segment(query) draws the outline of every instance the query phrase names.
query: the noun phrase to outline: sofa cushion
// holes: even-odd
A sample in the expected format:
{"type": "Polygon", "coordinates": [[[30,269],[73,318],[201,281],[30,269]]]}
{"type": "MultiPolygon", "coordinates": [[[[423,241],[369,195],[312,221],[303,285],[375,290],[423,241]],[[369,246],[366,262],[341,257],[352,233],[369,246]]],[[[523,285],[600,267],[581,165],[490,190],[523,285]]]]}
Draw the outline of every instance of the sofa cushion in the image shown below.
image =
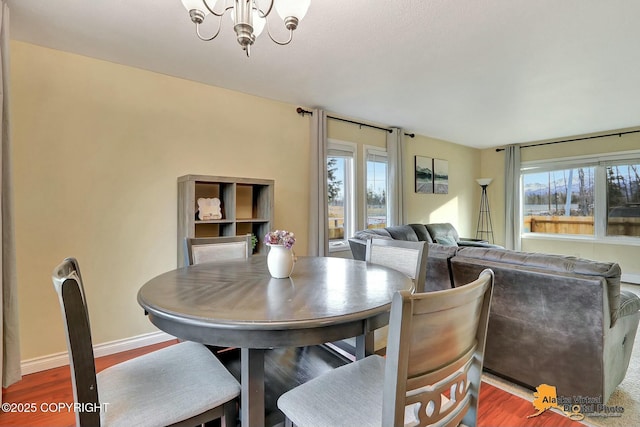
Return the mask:
{"type": "Polygon", "coordinates": [[[457,231],[453,225],[449,223],[433,223],[431,224],[426,224],[426,227],[432,239],[435,241],[437,241],[439,237],[448,236],[452,238],[457,242],[459,238],[457,231]]]}
{"type": "Polygon", "coordinates": [[[409,224],[408,226],[412,228],[416,234],[417,237],[419,241],[425,241],[429,243],[434,243],[425,225],[423,224],[409,224]]]}
{"type": "Polygon", "coordinates": [[[387,230],[383,228],[379,229],[367,229],[358,231],[354,234],[354,238],[361,240],[368,240],[374,238],[379,238],[383,239],[394,240],[393,239],[387,230]]]}
{"type": "Polygon", "coordinates": [[[413,228],[407,225],[401,225],[397,226],[386,227],[387,231],[392,238],[396,240],[401,240],[417,242],[419,241],[418,237],[415,232],[413,228]]]}
{"type": "Polygon", "coordinates": [[[551,384],[556,387],[559,394],[568,396],[579,393],[585,396],[597,396],[603,393],[603,383],[601,370],[605,329],[610,324],[603,305],[605,297],[605,283],[602,277],[578,275],[529,266],[471,257],[464,255],[468,248],[459,248],[458,253],[451,261],[455,287],[463,286],[476,278],[483,269],[490,268],[495,276],[485,353],[484,368],[533,389],[541,384],[551,384]]]}
{"type": "Polygon", "coordinates": [[[618,263],[600,262],[568,256],[534,253],[519,252],[503,249],[466,247],[460,249],[458,253],[462,256],[490,261],[524,266],[541,269],[546,271],[576,274],[591,276],[602,276],[607,282],[607,293],[611,318],[611,327],[615,324],[619,314],[620,302],[620,284],[621,270],[618,263]]]}
{"type": "Polygon", "coordinates": [[[444,246],[439,244],[429,243],[428,248],[427,268],[425,285],[424,288],[425,292],[434,291],[453,288],[453,280],[451,272],[451,260],[456,254],[458,248],[453,246],[444,246]]]}
{"type": "Polygon", "coordinates": [[[436,243],[446,246],[458,246],[458,244],[454,238],[450,236],[446,236],[442,235],[444,236],[438,236],[436,240],[436,243]]]}

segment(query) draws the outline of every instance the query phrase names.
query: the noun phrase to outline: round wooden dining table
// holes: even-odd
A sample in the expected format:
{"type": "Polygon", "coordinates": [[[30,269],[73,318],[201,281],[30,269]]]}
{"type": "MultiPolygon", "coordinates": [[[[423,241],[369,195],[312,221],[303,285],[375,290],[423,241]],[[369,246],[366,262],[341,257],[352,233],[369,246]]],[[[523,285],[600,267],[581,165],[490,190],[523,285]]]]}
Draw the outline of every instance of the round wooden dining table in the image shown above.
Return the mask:
{"type": "Polygon", "coordinates": [[[264,350],[277,347],[298,347],[326,343],[356,336],[356,357],[361,358],[373,350],[373,330],[388,324],[392,296],[396,291],[412,289],[413,283],[409,277],[393,269],[357,260],[328,257],[298,257],[291,278],[274,280],[269,274],[264,256],[254,256],[249,259],[198,264],[170,271],[155,277],[142,286],[138,293],[138,301],[153,324],[167,333],[182,339],[210,345],[241,348],[241,421],[243,427],[264,427],[265,420],[264,395],[264,350]]]}

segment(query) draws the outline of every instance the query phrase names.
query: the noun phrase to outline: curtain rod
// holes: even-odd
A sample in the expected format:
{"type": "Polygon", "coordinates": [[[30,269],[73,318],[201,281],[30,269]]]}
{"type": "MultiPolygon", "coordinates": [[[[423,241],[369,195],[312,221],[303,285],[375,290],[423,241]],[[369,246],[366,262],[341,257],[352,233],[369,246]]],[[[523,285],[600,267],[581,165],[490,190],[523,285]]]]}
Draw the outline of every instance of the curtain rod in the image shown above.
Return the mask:
{"type": "MultiPolygon", "coordinates": [[[[349,123],[372,128],[385,131],[391,134],[392,130],[391,129],[368,124],[350,120],[345,119],[338,117],[327,115],[327,119],[328,118],[335,120],[349,123]]],[[[296,112],[303,116],[306,114],[313,115],[312,111],[305,110],[301,107],[297,107],[296,112]]],[[[416,137],[414,133],[404,133],[405,136],[410,136],[408,137],[412,138],[416,137]]]]}
{"type": "MultiPolygon", "coordinates": [[[[640,130],[634,130],[632,131],[620,132],[602,135],[586,137],[577,138],[565,140],[548,142],[535,144],[523,145],[519,148],[526,148],[546,145],[550,145],[569,142],[594,139],[607,137],[614,136],[622,137],[623,135],[635,133],[639,133],[640,130]]],[[[506,148],[497,148],[496,152],[504,151],[506,148]]]]}

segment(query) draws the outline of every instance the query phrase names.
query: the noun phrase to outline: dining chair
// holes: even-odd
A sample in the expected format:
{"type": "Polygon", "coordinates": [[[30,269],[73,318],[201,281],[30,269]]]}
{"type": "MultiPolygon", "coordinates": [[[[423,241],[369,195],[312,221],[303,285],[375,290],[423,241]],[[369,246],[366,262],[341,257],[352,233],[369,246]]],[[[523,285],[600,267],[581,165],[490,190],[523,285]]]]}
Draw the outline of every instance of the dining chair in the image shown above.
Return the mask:
{"type": "MultiPolygon", "coordinates": [[[[185,240],[185,265],[191,265],[211,262],[247,259],[252,256],[252,234],[237,236],[207,237],[203,238],[191,238],[187,237],[185,240]]],[[[225,353],[232,351],[237,352],[238,348],[207,345],[206,347],[220,357],[225,353]]]]}
{"type": "Polygon", "coordinates": [[[252,234],[247,234],[240,236],[232,236],[193,238],[186,237],[185,242],[185,265],[191,265],[209,262],[221,261],[239,259],[248,259],[252,254],[252,234]]]}
{"type": "Polygon", "coordinates": [[[73,258],[67,258],[53,270],[53,285],[58,295],[65,327],[68,347],[77,426],[191,426],[221,418],[226,427],[236,427],[238,397],[240,393],[240,385],[215,356],[203,345],[192,342],[179,343],[118,364],[96,373],[95,362],[86,300],[78,262],[73,258]]]}
{"type": "Polygon", "coordinates": [[[487,328],[493,287],[493,272],[487,268],[479,275],[478,279],[461,287],[424,293],[398,292],[393,297],[390,322],[389,343],[386,359],[376,355],[339,367],[283,394],[277,401],[278,408],[285,414],[285,426],[292,427],[331,426],[390,427],[426,425],[443,427],[462,424],[471,427],[476,426],[478,404],[487,328]]]}
{"type": "Polygon", "coordinates": [[[424,291],[424,286],[426,278],[426,271],[428,252],[428,247],[425,241],[416,242],[410,241],[379,239],[369,239],[366,244],[365,261],[395,269],[409,276],[414,282],[414,290],[419,293],[424,291]]]}
{"type": "MultiPolygon", "coordinates": [[[[395,269],[410,277],[414,283],[414,292],[423,292],[425,287],[426,277],[426,271],[428,260],[428,246],[426,242],[422,241],[418,242],[409,241],[378,239],[369,239],[366,244],[365,261],[395,269]]],[[[383,353],[387,345],[388,326],[384,326],[374,330],[373,339],[373,348],[375,352],[383,353]]]]}
{"type": "MultiPolygon", "coordinates": [[[[379,239],[367,239],[365,253],[365,261],[395,269],[403,273],[412,279],[414,283],[414,291],[419,292],[424,291],[426,278],[426,270],[428,258],[428,244],[423,241],[418,242],[397,240],[379,239]]],[[[348,338],[337,342],[327,343],[328,347],[349,358],[357,357],[356,352],[356,338],[348,338]]],[[[387,345],[388,325],[373,329],[373,351],[380,354],[384,353],[387,345]]]]}

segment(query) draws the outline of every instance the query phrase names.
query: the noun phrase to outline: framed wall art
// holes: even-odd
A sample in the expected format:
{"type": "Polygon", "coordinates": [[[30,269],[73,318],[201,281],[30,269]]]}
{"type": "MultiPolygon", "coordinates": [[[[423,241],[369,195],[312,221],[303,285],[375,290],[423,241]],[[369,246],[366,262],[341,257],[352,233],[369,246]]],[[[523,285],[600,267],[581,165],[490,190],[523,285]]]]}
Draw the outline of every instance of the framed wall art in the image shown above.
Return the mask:
{"type": "Polygon", "coordinates": [[[415,156],[415,193],[432,194],[434,193],[434,184],[433,161],[434,159],[429,157],[415,156]]]}
{"type": "Polygon", "coordinates": [[[434,159],[433,162],[433,170],[434,192],[436,194],[448,194],[448,160],[434,159]]]}

